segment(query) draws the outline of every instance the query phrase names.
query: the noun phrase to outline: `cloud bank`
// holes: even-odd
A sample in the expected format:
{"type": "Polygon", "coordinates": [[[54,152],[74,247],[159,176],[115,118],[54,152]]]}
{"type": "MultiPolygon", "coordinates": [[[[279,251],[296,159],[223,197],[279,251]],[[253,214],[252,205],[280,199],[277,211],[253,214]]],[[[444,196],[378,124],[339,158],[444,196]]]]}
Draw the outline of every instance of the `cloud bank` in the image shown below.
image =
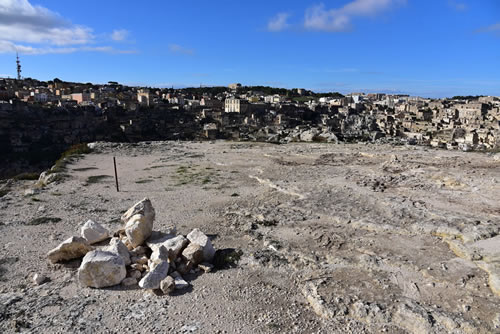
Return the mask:
{"type": "MultiPolygon", "coordinates": [[[[122,53],[118,50],[114,50],[111,46],[95,46],[96,41],[96,37],[92,29],[88,27],[74,24],[64,19],[60,15],[41,6],[34,6],[27,0],[0,0],[0,53],[5,53],[18,52],[26,54],[43,54],[54,53],[58,54],[82,51],[91,52],[115,52],[122,53]]],[[[124,31],[117,30],[112,34],[119,38],[124,36],[124,31]]]]}

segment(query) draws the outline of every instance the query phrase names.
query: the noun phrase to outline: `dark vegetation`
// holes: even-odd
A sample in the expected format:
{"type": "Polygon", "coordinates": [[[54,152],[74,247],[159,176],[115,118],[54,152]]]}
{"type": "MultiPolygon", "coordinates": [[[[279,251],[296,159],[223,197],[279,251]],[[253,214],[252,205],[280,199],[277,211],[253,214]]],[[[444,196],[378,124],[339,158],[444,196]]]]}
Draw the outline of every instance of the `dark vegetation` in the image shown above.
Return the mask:
{"type": "Polygon", "coordinates": [[[51,217],[37,217],[39,218],[35,218],[25,224],[33,226],[45,224],[50,223],[56,223],[61,221],[62,220],[61,218],[51,217]]]}
{"type": "Polygon", "coordinates": [[[67,163],[72,161],[73,159],[78,157],[84,154],[87,154],[91,152],[91,150],[86,143],[77,144],[72,146],[67,150],[61,154],[60,158],[56,161],[54,165],[55,167],[51,169],[48,173],[59,173],[64,171],[67,163]]]}

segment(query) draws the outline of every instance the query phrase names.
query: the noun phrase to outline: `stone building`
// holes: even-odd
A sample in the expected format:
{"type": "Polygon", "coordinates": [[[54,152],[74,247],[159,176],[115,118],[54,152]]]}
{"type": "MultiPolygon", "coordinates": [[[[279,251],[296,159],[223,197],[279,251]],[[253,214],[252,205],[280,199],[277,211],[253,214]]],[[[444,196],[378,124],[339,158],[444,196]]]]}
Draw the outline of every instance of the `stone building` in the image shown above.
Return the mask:
{"type": "Polygon", "coordinates": [[[226,113],[243,113],[247,111],[249,107],[249,105],[248,101],[239,99],[237,98],[227,98],[225,101],[225,107],[224,109],[226,113]]]}

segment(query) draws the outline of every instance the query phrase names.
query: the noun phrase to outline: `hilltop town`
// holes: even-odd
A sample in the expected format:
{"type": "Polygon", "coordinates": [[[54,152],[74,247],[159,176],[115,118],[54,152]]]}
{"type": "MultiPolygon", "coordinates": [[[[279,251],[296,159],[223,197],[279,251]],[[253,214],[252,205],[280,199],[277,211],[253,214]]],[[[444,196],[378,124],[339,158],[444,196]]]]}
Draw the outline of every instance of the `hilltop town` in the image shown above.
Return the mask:
{"type": "Polygon", "coordinates": [[[21,80],[0,78],[0,152],[14,161],[22,153],[35,160],[36,152],[47,151],[45,155],[54,158],[72,144],[102,140],[107,141],[135,142],[153,140],[185,140],[226,139],[277,143],[300,142],[345,142],[374,141],[426,145],[448,149],[471,150],[492,150],[500,146],[500,98],[492,96],[456,97],[449,99],[432,99],[402,95],[352,93],[345,96],[339,93],[318,94],[304,89],[283,89],[267,87],[246,87],[234,83],[226,87],[207,87],[178,89],[164,88],[130,87],[112,81],[106,84],[72,83],[56,79],[46,82],[27,78],[21,80]],[[58,152],[48,152],[49,148],[58,152]]]}

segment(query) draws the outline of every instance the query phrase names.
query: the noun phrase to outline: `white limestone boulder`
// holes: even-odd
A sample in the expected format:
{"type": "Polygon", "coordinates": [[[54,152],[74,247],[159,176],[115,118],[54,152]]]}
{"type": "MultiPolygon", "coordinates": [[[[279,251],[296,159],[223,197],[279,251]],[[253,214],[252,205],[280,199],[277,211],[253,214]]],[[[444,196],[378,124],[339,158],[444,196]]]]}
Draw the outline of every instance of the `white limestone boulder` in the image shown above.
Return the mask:
{"type": "Polygon", "coordinates": [[[185,237],[181,235],[177,236],[173,236],[171,233],[166,235],[162,235],[158,238],[153,240],[148,240],[147,245],[153,252],[151,257],[154,258],[162,257],[162,250],[159,249],[163,246],[168,253],[168,258],[173,262],[179,256],[181,252],[188,243],[188,241],[185,237]]]}
{"type": "Polygon", "coordinates": [[[161,262],[154,264],[150,270],[139,282],[139,286],[144,289],[156,289],[160,288],[161,281],[167,277],[169,269],[169,263],[166,261],[161,261],[161,262]]]}
{"type": "Polygon", "coordinates": [[[122,257],[118,254],[105,251],[91,251],[84,257],[81,265],[78,271],[78,278],[81,285],[85,287],[103,288],[120,284],[126,276],[126,272],[125,263],[122,257]]]}
{"type": "Polygon", "coordinates": [[[62,261],[66,261],[82,257],[93,249],[84,238],[78,237],[72,237],[62,242],[58,247],[57,247],[48,252],[47,256],[52,263],[56,263],[62,261]]]}
{"type": "Polygon", "coordinates": [[[101,225],[89,219],[81,228],[81,236],[88,241],[89,244],[93,244],[108,239],[110,235],[109,231],[101,225]]]}
{"type": "Polygon", "coordinates": [[[125,227],[125,231],[127,238],[130,247],[135,248],[143,244],[145,240],[149,238],[152,232],[153,226],[153,221],[145,216],[140,214],[136,214],[129,219],[125,227]]]}
{"type": "Polygon", "coordinates": [[[138,202],[133,206],[126,211],[122,216],[121,219],[123,223],[127,223],[132,217],[139,214],[145,217],[145,219],[151,222],[151,225],[155,218],[155,211],[152,205],[150,200],[148,198],[144,198],[144,199],[138,202]]]}
{"type": "Polygon", "coordinates": [[[109,245],[102,250],[106,251],[120,255],[123,258],[125,265],[130,265],[131,263],[130,253],[129,253],[128,249],[122,241],[118,238],[112,238],[110,241],[109,245]]]}
{"type": "Polygon", "coordinates": [[[211,263],[215,255],[215,250],[209,238],[202,232],[199,229],[195,229],[187,235],[187,238],[191,243],[196,244],[202,247],[203,249],[203,262],[206,262],[211,263]]]}

